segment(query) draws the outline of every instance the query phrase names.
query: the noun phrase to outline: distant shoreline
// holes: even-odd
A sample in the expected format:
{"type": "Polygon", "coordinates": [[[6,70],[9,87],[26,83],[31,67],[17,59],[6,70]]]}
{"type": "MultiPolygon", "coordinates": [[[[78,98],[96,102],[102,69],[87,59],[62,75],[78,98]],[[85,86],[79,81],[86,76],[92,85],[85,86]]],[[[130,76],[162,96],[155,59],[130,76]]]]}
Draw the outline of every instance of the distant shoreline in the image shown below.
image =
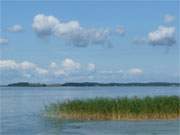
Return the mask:
{"type": "Polygon", "coordinates": [[[117,86],[121,87],[126,86],[130,87],[133,86],[146,86],[144,87],[149,86],[173,86],[180,87],[180,83],[164,82],[150,82],[142,83],[138,82],[124,83],[106,83],[90,82],[71,82],[65,83],[59,84],[61,83],[51,84],[37,83],[21,82],[16,82],[18,83],[13,83],[6,85],[2,85],[0,86],[9,87],[110,87],[117,86]]]}

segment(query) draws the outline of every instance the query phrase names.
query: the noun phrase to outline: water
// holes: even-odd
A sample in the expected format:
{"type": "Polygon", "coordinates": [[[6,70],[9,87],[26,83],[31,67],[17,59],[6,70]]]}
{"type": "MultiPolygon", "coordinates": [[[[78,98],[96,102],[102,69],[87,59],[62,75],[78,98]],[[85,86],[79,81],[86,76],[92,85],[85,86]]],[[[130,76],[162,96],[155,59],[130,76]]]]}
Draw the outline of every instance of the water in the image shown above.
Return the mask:
{"type": "Polygon", "coordinates": [[[59,88],[55,87],[35,88],[25,87],[21,88],[15,87],[0,87],[0,101],[1,105],[0,112],[0,123],[1,121],[0,134],[3,135],[178,135],[180,126],[178,120],[174,120],[150,121],[64,121],[53,119],[46,118],[42,115],[44,106],[57,101],[63,101],[69,99],[81,98],[106,97],[136,96],[141,97],[145,96],[166,95],[180,95],[178,91],[180,89],[177,87],[61,87],[59,88]]]}

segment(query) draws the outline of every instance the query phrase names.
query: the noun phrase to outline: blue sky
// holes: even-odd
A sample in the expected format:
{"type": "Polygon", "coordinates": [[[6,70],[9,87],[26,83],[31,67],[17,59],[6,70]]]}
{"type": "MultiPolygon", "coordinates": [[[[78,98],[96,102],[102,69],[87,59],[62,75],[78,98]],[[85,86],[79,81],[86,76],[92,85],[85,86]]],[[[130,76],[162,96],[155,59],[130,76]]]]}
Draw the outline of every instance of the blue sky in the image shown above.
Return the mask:
{"type": "Polygon", "coordinates": [[[71,1],[67,2],[59,1],[30,1],[26,2],[20,1],[1,1],[1,30],[0,39],[1,59],[0,63],[1,77],[1,84],[3,84],[20,81],[41,82],[52,83],[73,81],[74,82],[88,81],[109,82],[135,82],[158,81],[166,81],[177,82],[180,76],[179,71],[180,67],[179,62],[179,39],[177,38],[179,34],[179,12],[179,2],[161,1],[155,2],[151,1],[140,1],[136,2],[128,1],[115,1],[93,2],[71,1]]]}

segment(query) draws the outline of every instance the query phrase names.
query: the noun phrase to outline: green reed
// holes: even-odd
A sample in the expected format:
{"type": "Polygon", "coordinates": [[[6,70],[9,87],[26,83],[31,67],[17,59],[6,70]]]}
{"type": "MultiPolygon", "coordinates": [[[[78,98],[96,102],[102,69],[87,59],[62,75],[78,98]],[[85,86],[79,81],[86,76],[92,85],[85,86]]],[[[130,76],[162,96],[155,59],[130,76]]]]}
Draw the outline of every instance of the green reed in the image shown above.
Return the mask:
{"type": "Polygon", "coordinates": [[[180,104],[180,97],[178,96],[157,96],[155,97],[146,97],[142,98],[134,97],[130,98],[126,97],[119,98],[121,97],[115,98],[105,98],[83,99],[79,99],[66,101],[62,103],[55,103],[50,105],[46,107],[46,112],[51,116],[53,116],[65,119],[87,120],[119,120],[150,119],[175,119],[179,118],[180,104]]]}

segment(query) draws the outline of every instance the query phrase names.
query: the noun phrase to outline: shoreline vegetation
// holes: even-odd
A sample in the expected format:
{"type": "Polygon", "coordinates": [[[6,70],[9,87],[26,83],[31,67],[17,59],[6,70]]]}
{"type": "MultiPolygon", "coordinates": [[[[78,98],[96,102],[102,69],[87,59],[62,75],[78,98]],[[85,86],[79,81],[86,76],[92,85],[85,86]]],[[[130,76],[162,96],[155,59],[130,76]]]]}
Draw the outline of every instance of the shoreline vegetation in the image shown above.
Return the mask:
{"type": "Polygon", "coordinates": [[[180,97],[178,96],[157,96],[153,97],[147,97],[141,98],[135,97],[127,98],[129,97],[115,98],[105,98],[83,99],[78,99],[66,101],[62,103],[57,103],[49,104],[51,105],[45,107],[45,112],[48,117],[53,117],[61,119],[70,120],[164,120],[179,119],[180,117],[180,97]]]}
{"type": "Polygon", "coordinates": [[[148,82],[140,83],[136,82],[126,83],[106,83],[90,82],[78,82],[80,83],[75,82],[71,82],[60,84],[61,83],[51,84],[36,83],[22,82],[18,82],[16,83],[12,83],[7,85],[3,85],[1,86],[14,87],[96,87],[96,86],[100,87],[104,87],[121,86],[178,86],[179,88],[180,84],[180,83],[164,82],[148,82]]]}

